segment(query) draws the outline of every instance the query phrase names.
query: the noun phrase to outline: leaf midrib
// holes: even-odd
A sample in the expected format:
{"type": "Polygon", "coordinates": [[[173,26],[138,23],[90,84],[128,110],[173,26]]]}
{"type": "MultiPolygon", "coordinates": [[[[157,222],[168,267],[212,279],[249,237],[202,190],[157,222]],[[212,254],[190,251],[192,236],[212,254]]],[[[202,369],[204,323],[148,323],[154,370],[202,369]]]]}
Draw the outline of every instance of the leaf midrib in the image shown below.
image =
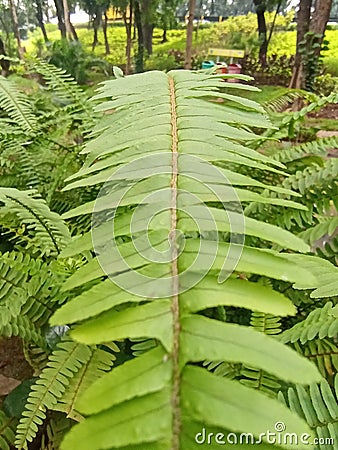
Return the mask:
{"type": "Polygon", "coordinates": [[[171,189],[171,226],[169,238],[171,249],[172,266],[171,270],[172,276],[172,298],[171,309],[173,317],[173,345],[172,349],[173,369],[173,383],[171,400],[173,411],[173,427],[172,450],[179,450],[180,432],[181,428],[180,405],[180,380],[179,357],[180,324],[179,303],[178,290],[179,292],[178,265],[177,261],[178,255],[178,251],[175,240],[175,231],[177,227],[177,193],[178,171],[178,140],[177,117],[177,110],[175,90],[175,84],[173,79],[170,75],[168,78],[169,84],[172,142],[171,146],[172,156],[172,174],[170,187],[171,189]]]}

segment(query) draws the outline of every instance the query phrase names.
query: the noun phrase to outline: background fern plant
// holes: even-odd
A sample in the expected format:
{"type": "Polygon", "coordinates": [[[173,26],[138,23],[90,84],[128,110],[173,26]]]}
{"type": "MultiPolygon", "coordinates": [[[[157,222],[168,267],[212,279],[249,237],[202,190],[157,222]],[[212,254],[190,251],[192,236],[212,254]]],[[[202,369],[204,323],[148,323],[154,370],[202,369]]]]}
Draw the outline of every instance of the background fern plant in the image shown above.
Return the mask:
{"type": "MultiPolygon", "coordinates": [[[[0,282],[0,335],[7,337],[18,336],[22,339],[26,358],[33,367],[35,378],[24,382],[8,396],[1,411],[0,448],[13,448],[16,439],[27,449],[28,441],[34,440],[34,445],[42,449],[58,447],[64,433],[72,422],[63,414],[50,411],[64,411],[70,417],[78,419],[72,412],[72,402],[81,389],[111,367],[112,362],[115,358],[111,349],[98,349],[82,346],[82,356],[77,357],[72,347],[79,348],[77,344],[58,341],[68,328],[52,329],[47,322],[52,314],[68,296],[59,292],[63,282],[81,261],[57,261],[57,257],[71,238],[71,231],[58,214],[78,201],[75,197],[65,195],[60,192],[66,176],[78,168],[81,160],[79,155],[86,132],[86,128],[95,122],[95,116],[87,97],[68,75],[42,62],[35,62],[30,69],[44,77],[43,95],[28,95],[20,91],[13,81],[0,79],[1,127],[1,147],[0,170],[1,177],[0,210],[1,249],[0,258],[1,273],[0,282]],[[16,438],[14,431],[25,406],[20,405],[26,395],[31,414],[24,415],[23,424],[19,424],[16,438]],[[32,390],[31,398],[29,395],[30,385],[32,390]],[[89,357],[83,359],[83,353],[89,357]],[[60,380],[66,384],[60,386],[60,380]]],[[[88,190],[84,197],[92,195],[88,190]]],[[[81,224],[77,222],[76,227],[81,229],[81,224]]]]}
{"type": "MultiPolygon", "coordinates": [[[[218,376],[203,368],[203,361],[224,361],[263,371],[284,383],[308,384],[321,381],[315,367],[272,337],[250,328],[208,317],[207,311],[220,306],[245,308],[266,314],[283,316],[296,314],[291,301],[273,288],[273,284],[257,282],[262,276],[292,284],[297,289],[321,288],[321,260],[303,256],[307,264],[299,265],[290,251],[309,252],[304,242],[287,231],[256,219],[245,218],[246,242],[240,242],[242,216],[238,199],[244,206],[255,203],[305,210],[303,206],[291,199],[298,194],[283,186],[277,187],[240,173],[243,166],[283,176],[283,165],[249,148],[262,138],[247,129],[251,127],[271,127],[257,103],[219,91],[224,87],[233,88],[214,75],[175,71],[166,74],[156,72],[122,78],[104,83],[95,99],[106,99],[97,109],[107,112],[94,129],[94,135],[83,151],[88,156],[81,170],[71,177],[67,189],[102,185],[100,197],[65,214],[65,219],[94,213],[92,232],[83,235],[61,253],[61,258],[72,258],[92,251],[88,262],[69,278],[64,285],[64,292],[81,289],[81,293],[62,306],[50,320],[53,325],[71,324],[70,337],[89,346],[127,339],[155,339],[157,346],[118,366],[91,386],[75,404],[75,409],[88,417],[69,432],[60,448],[67,450],[79,445],[85,449],[118,448],[187,449],[198,447],[195,436],[204,426],[236,433],[249,432],[256,436],[272,427],[277,420],[285,422],[288,432],[301,433],[307,429],[303,422],[276,400],[237,381],[218,376]],[[216,97],[224,98],[225,106],[209,101],[216,97]],[[169,259],[158,257],[159,253],[167,255],[169,235],[169,259]],[[237,255],[228,257],[234,249],[237,255]]],[[[236,85],[245,90],[249,86],[236,85]]]]}

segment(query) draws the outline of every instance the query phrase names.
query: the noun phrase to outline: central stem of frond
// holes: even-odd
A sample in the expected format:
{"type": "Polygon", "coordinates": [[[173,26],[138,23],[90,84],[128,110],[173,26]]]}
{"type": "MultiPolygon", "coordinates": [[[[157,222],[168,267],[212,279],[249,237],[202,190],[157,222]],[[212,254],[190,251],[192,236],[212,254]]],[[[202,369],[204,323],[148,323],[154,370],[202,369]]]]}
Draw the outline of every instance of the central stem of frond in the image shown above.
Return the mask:
{"type": "Polygon", "coordinates": [[[179,296],[178,261],[177,263],[178,251],[175,239],[177,224],[177,195],[178,173],[178,141],[177,118],[175,87],[173,78],[169,77],[170,104],[171,108],[172,156],[171,198],[171,227],[170,234],[172,254],[172,266],[171,270],[172,280],[172,306],[171,306],[173,317],[173,347],[172,351],[173,367],[173,384],[172,397],[173,419],[173,435],[172,450],[179,450],[180,445],[179,441],[180,437],[181,420],[180,413],[180,381],[179,358],[180,325],[179,302],[179,296]]]}

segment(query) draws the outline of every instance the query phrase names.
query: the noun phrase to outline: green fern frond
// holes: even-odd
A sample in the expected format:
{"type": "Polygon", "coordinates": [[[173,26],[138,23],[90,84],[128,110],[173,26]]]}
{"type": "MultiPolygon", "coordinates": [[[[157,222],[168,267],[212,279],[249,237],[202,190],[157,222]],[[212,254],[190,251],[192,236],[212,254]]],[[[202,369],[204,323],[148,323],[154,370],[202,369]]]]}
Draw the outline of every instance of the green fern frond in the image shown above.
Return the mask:
{"type": "Polygon", "coordinates": [[[20,336],[23,340],[36,345],[42,348],[44,348],[46,344],[44,336],[42,334],[40,329],[36,327],[34,323],[25,315],[22,314],[17,316],[11,317],[10,321],[4,324],[0,325],[0,335],[5,337],[20,336]]]}
{"type": "Polygon", "coordinates": [[[264,108],[269,112],[273,113],[274,112],[279,112],[284,110],[298,98],[303,98],[306,92],[301,90],[292,90],[285,88],[285,90],[282,94],[280,93],[276,96],[263,104],[264,108]]]}
{"type": "Polygon", "coordinates": [[[294,129],[297,123],[302,121],[309,113],[313,112],[322,108],[329,104],[333,104],[338,103],[338,94],[333,92],[328,96],[319,98],[304,107],[299,111],[294,112],[285,116],[279,125],[277,130],[271,130],[266,133],[266,137],[273,137],[278,139],[282,138],[286,136],[290,136],[294,135],[294,129]]]}
{"type": "Polygon", "coordinates": [[[330,379],[337,373],[338,369],[338,348],[336,344],[331,340],[323,338],[325,339],[318,339],[306,342],[305,344],[300,344],[299,342],[295,342],[293,346],[298,353],[304,356],[315,363],[324,378],[330,379]]]}
{"type": "Polygon", "coordinates": [[[336,375],[335,382],[335,388],[331,388],[326,380],[322,380],[320,384],[311,384],[309,388],[305,388],[299,385],[294,388],[290,387],[284,397],[282,393],[279,394],[281,401],[286,402],[292,411],[303,417],[315,433],[317,440],[316,449],[321,450],[335,450],[338,437],[338,375],[336,375]]]}
{"type": "Polygon", "coordinates": [[[55,66],[47,63],[42,60],[37,60],[32,66],[32,70],[42,75],[49,90],[60,99],[64,101],[72,104],[72,108],[75,113],[83,112],[88,120],[87,126],[93,123],[93,108],[92,103],[89,102],[87,96],[76,82],[66,71],[55,66]]]}
{"type": "Polygon", "coordinates": [[[0,446],[1,450],[11,450],[15,440],[15,430],[17,422],[17,419],[12,417],[12,418],[7,417],[5,413],[1,410],[0,411],[0,446]]]}
{"type": "Polygon", "coordinates": [[[216,362],[204,361],[203,364],[204,367],[207,367],[207,369],[215,374],[215,375],[228,378],[229,379],[233,379],[238,378],[240,374],[241,366],[240,364],[235,364],[227,362],[216,362]]]}
{"type": "Polygon", "coordinates": [[[44,434],[43,434],[41,439],[41,443],[38,450],[59,450],[64,435],[70,429],[72,424],[62,413],[56,414],[55,412],[46,425],[46,429],[44,434]]]}
{"type": "Polygon", "coordinates": [[[291,162],[309,155],[324,156],[326,155],[328,150],[338,147],[338,139],[337,135],[332,137],[318,138],[314,140],[297,145],[290,145],[272,154],[271,157],[276,160],[280,162],[285,163],[291,162]]]}
{"type": "Polygon", "coordinates": [[[57,345],[57,349],[49,356],[47,367],[43,369],[38,379],[33,385],[26,404],[26,408],[17,427],[16,439],[15,444],[17,449],[27,449],[27,443],[32,441],[36,435],[39,425],[41,425],[45,419],[47,410],[51,409],[55,406],[66,390],[70,380],[90,358],[91,354],[90,348],[84,345],[65,340],[57,345]]]}
{"type": "Polygon", "coordinates": [[[38,126],[36,118],[32,111],[31,105],[27,97],[22,93],[17,90],[10,80],[1,76],[0,79],[0,108],[6,111],[10,118],[14,120],[22,129],[29,133],[37,132],[38,126]]]}
{"type": "MultiPolygon", "coordinates": [[[[247,386],[264,392],[271,396],[274,396],[280,388],[280,384],[277,378],[270,375],[259,369],[243,365],[240,372],[241,377],[240,382],[247,386]]],[[[250,320],[250,324],[255,330],[268,335],[275,335],[281,333],[281,328],[280,317],[258,312],[252,312],[250,320]]]]}
{"type": "Polygon", "coordinates": [[[12,214],[18,217],[20,224],[26,228],[28,234],[32,236],[30,243],[33,248],[48,256],[54,254],[59,254],[64,246],[70,241],[70,234],[65,224],[58,214],[51,211],[45,202],[34,190],[30,191],[22,191],[12,188],[0,188],[0,202],[5,205],[0,209],[0,214],[12,214]]]}
{"type": "Polygon", "coordinates": [[[29,271],[28,264],[30,260],[29,256],[25,256],[21,253],[8,254],[1,255],[0,262],[0,324],[2,326],[9,324],[13,318],[18,316],[24,303],[27,299],[27,294],[22,286],[26,285],[29,278],[29,271]],[[26,270],[20,270],[22,265],[26,266],[26,270]],[[15,266],[19,265],[19,269],[15,266]]]}
{"type": "Polygon", "coordinates": [[[37,330],[45,326],[51,316],[57,307],[57,302],[62,300],[63,296],[59,291],[61,281],[53,271],[51,266],[22,252],[12,252],[10,253],[0,254],[0,326],[6,335],[19,335],[23,338],[38,338],[37,330]],[[30,323],[34,323],[34,327],[32,329],[30,323]]]}
{"type": "MultiPolygon", "coordinates": [[[[73,241],[59,257],[70,258],[84,253],[89,260],[64,283],[63,290],[82,289],[58,310],[49,322],[53,325],[73,324],[70,333],[75,340],[90,345],[134,339],[156,339],[156,347],[117,366],[91,385],[76,402],[74,409],[87,418],[72,428],[62,444],[62,450],[97,450],[101,448],[144,448],[183,449],[185,440],[196,422],[236,432],[251,432],[256,436],[278,420],[285,422],[289,432],[302,433],[305,424],[276,400],[233,379],[217,376],[201,366],[204,361],[223,361],[261,370],[286,382],[307,384],[321,380],[317,367],[273,337],[244,326],[205,317],[203,311],[221,306],[240,307],[282,317],[296,314],[295,306],[283,295],[254,281],[260,276],[289,282],[301,290],[318,288],[317,279],[308,268],[288,260],[289,251],[308,253],[309,247],[289,232],[243,215],[240,203],[249,204],[256,201],[266,205],[276,204],[286,207],[305,209],[294,201],[292,190],[278,190],[290,198],[273,198],[262,193],[265,188],[275,190],[271,184],[262,185],[250,176],[243,176],[238,169],[244,165],[282,176],[283,165],[250,148],[262,138],[247,130],[251,127],[270,128],[261,106],[251,101],[222,91],[224,87],[246,89],[245,85],[226,83],[214,75],[184,71],[173,71],[168,73],[150,72],[109,81],[102,86],[96,98],[106,100],[96,109],[106,112],[95,127],[93,137],[82,153],[87,157],[81,170],[69,178],[67,189],[95,187],[102,188],[98,201],[90,201],[65,214],[66,219],[94,213],[92,232],[73,241]],[[243,233],[266,245],[264,249],[237,242],[243,233]],[[209,101],[220,97],[224,99],[225,106],[209,101]],[[287,251],[283,253],[270,249],[274,245],[287,251]],[[228,257],[231,246],[238,254],[228,257]],[[230,243],[230,232],[237,238],[230,243]],[[241,230],[241,219],[246,223],[241,230]]],[[[270,318],[271,331],[279,327],[275,318],[270,318]]]]}
{"type": "Polygon", "coordinates": [[[135,342],[131,347],[132,353],[135,356],[139,356],[151,349],[156,347],[159,344],[153,339],[144,339],[140,338],[142,339],[133,339],[130,341],[135,342]]]}
{"type": "MultiPolygon", "coordinates": [[[[238,364],[232,364],[228,362],[213,362],[207,361],[202,364],[205,366],[216,375],[232,379],[237,378],[242,384],[254,389],[260,390],[271,396],[274,396],[281,386],[276,377],[274,377],[263,371],[256,368],[238,364]]],[[[267,314],[257,312],[253,312],[251,315],[250,324],[255,330],[270,335],[272,335],[280,333],[280,318],[267,314]]]]}
{"type": "Polygon", "coordinates": [[[284,343],[293,343],[298,341],[303,344],[316,338],[322,339],[328,337],[332,338],[338,334],[338,305],[333,306],[332,302],[327,302],[323,308],[318,308],[312,311],[304,321],[300,322],[290,329],[287,330],[282,333],[279,338],[284,343]]]}
{"type": "Polygon", "coordinates": [[[33,370],[33,376],[38,377],[41,373],[44,368],[46,368],[48,362],[48,358],[51,352],[47,350],[49,350],[45,345],[42,347],[33,343],[23,341],[23,349],[24,355],[26,360],[33,370]]]}
{"type": "MultiPolygon", "coordinates": [[[[338,208],[338,159],[327,159],[322,166],[313,166],[307,167],[302,171],[298,171],[283,180],[280,186],[286,189],[290,189],[301,194],[301,202],[307,208],[300,210],[288,208],[281,211],[273,207],[265,207],[265,212],[263,207],[257,203],[253,204],[246,208],[246,214],[254,216],[267,217],[269,222],[275,223],[284,228],[289,229],[296,229],[297,232],[301,231],[306,227],[314,225],[318,222],[317,216],[329,215],[333,207],[338,208]]],[[[284,198],[284,195],[274,192],[267,193],[267,190],[264,194],[273,197],[280,197],[284,198]]]]}
{"type": "Polygon", "coordinates": [[[63,394],[58,400],[58,402],[53,409],[64,412],[70,418],[79,421],[79,417],[81,418],[75,409],[75,405],[79,398],[87,388],[104,374],[110,371],[116,358],[114,354],[99,348],[93,348],[90,357],[88,360],[71,379],[67,388],[63,394]]]}
{"type": "Polygon", "coordinates": [[[327,302],[324,307],[313,310],[306,319],[298,323],[291,328],[284,331],[278,338],[281,342],[293,345],[298,352],[316,363],[320,371],[324,377],[328,376],[331,377],[338,371],[338,348],[335,341],[338,331],[338,306],[333,306],[332,302],[327,302]]]}
{"type": "Polygon", "coordinates": [[[337,258],[338,250],[338,217],[334,216],[327,217],[320,217],[321,222],[314,226],[307,229],[299,234],[302,239],[311,245],[311,249],[315,252],[320,256],[324,258],[331,259],[329,258],[335,259],[337,258]]]}
{"type": "Polygon", "coordinates": [[[257,370],[256,368],[244,366],[240,371],[240,382],[244,385],[249,387],[263,392],[272,397],[275,397],[281,386],[277,378],[270,375],[261,370],[257,370]]]}
{"type": "Polygon", "coordinates": [[[281,321],[280,317],[268,314],[257,312],[253,312],[250,321],[250,325],[256,330],[265,334],[270,335],[275,335],[281,333],[281,325],[280,321],[281,321]]]}

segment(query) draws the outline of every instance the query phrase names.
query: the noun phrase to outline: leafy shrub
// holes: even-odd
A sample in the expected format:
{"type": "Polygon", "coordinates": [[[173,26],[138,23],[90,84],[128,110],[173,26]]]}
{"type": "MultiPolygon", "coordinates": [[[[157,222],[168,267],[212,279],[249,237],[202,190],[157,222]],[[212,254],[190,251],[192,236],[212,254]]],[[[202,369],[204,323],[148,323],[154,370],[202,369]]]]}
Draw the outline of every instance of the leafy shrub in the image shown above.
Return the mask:
{"type": "Polygon", "coordinates": [[[89,77],[89,70],[97,69],[107,75],[111,73],[110,65],[102,59],[96,58],[84,51],[80,41],[69,41],[65,39],[57,41],[53,42],[49,48],[49,55],[47,58],[49,63],[54,65],[59,68],[63,69],[68,73],[80,84],[85,84],[89,77]]]}
{"type": "Polygon", "coordinates": [[[319,75],[315,80],[314,87],[313,89],[315,93],[321,95],[326,96],[333,92],[337,92],[338,88],[338,77],[333,77],[330,73],[326,73],[326,74],[319,75]]]}
{"type": "Polygon", "coordinates": [[[263,68],[257,58],[250,56],[245,56],[242,61],[243,73],[250,75],[254,78],[257,84],[267,84],[288,86],[292,74],[292,70],[295,58],[286,56],[279,56],[275,54],[267,57],[267,65],[263,68]]]}
{"type": "Polygon", "coordinates": [[[333,56],[324,56],[324,58],[323,63],[326,70],[329,73],[333,76],[337,77],[338,75],[338,58],[333,56]]]}
{"type": "MultiPolygon", "coordinates": [[[[145,66],[146,70],[158,70],[167,71],[175,69],[184,68],[185,53],[179,50],[172,49],[166,54],[158,53],[147,58],[145,62],[145,66]]],[[[205,60],[205,54],[201,53],[194,53],[192,56],[192,69],[195,70],[201,69],[202,62],[205,60]]]]}
{"type": "Polygon", "coordinates": [[[167,72],[168,71],[177,68],[181,67],[179,63],[178,63],[173,55],[167,55],[159,54],[158,52],[158,54],[150,56],[150,57],[146,59],[144,66],[145,66],[145,70],[159,70],[167,72]]]}
{"type": "Polygon", "coordinates": [[[63,69],[82,85],[87,81],[88,76],[87,71],[87,56],[84,51],[80,42],[74,41],[69,41],[65,39],[53,42],[49,51],[50,52],[49,63],[63,69]]]}

